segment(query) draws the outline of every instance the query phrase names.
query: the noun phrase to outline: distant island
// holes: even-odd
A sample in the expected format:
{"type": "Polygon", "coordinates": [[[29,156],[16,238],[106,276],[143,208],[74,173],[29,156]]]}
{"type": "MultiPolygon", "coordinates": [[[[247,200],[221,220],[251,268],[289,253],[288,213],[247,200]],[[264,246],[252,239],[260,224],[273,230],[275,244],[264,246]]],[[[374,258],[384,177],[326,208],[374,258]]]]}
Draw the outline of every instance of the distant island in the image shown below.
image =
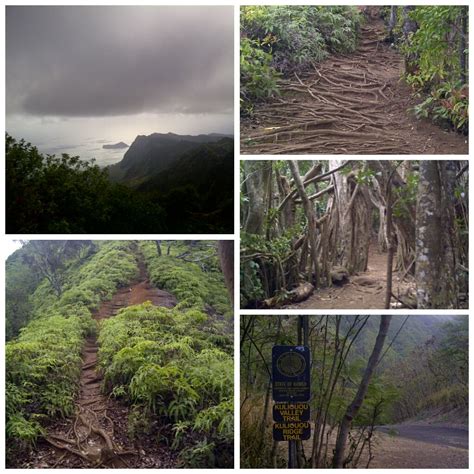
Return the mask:
{"type": "Polygon", "coordinates": [[[120,143],[112,144],[104,144],[102,148],[105,149],[120,149],[127,148],[130,146],[123,142],[118,142],[120,143]]]}

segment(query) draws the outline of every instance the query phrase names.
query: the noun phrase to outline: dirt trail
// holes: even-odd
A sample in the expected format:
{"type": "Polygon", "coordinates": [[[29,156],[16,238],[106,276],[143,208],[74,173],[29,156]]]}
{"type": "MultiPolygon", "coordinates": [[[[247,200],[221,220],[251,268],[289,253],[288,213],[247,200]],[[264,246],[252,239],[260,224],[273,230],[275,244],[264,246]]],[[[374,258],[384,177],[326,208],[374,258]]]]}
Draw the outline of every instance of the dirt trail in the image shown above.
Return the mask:
{"type": "Polygon", "coordinates": [[[453,438],[449,439],[449,436],[444,429],[438,430],[434,427],[430,434],[425,433],[421,436],[414,435],[406,436],[401,435],[395,436],[379,432],[375,433],[373,453],[374,458],[370,464],[370,468],[411,468],[440,469],[465,468],[469,468],[468,434],[467,430],[460,436],[456,435],[456,445],[452,444],[453,438]]]}
{"type": "MultiPolygon", "coordinates": [[[[96,335],[87,338],[82,354],[83,364],[81,369],[79,394],[75,402],[76,408],[75,418],[56,422],[47,428],[47,440],[40,441],[36,450],[32,452],[22,467],[41,468],[91,468],[95,467],[118,468],[131,468],[172,467],[173,459],[166,448],[161,447],[151,439],[149,445],[138,446],[128,439],[127,424],[128,409],[115,400],[110,398],[102,393],[103,376],[98,369],[98,347],[96,335]]],[[[102,303],[99,309],[93,316],[97,321],[112,317],[121,309],[150,300],[155,306],[172,307],[177,303],[174,297],[166,292],[152,287],[147,276],[145,265],[140,260],[139,265],[140,273],[138,278],[127,287],[119,289],[110,301],[102,303]]]]}
{"type": "MultiPolygon", "coordinates": [[[[402,468],[468,468],[468,431],[467,426],[459,426],[455,427],[441,424],[433,425],[422,421],[422,423],[387,426],[377,428],[373,435],[371,450],[372,457],[368,467],[377,469],[402,468]],[[398,435],[393,431],[387,432],[392,428],[396,428],[398,435]]],[[[366,468],[369,460],[369,452],[366,448],[359,461],[357,468],[366,468]]],[[[307,458],[311,454],[313,438],[304,442],[304,448],[307,458]]],[[[329,453],[335,448],[336,435],[334,431],[330,436],[329,453]]],[[[281,455],[286,458],[286,452],[282,445],[281,455]]]]}
{"type": "Polygon", "coordinates": [[[377,431],[390,434],[396,437],[405,438],[443,446],[447,446],[468,449],[469,434],[467,426],[457,427],[441,425],[425,424],[400,424],[396,425],[388,425],[377,427],[377,431]]]}
{"type": "Polygon", "coordinates": [[[404,68],[403,57],[385,41],[386,31],[382,20],[372,19],[363,27],[359,46],[353,54],[331,56],[323,62],[314,66],[312,71],[281,82],[282,95],[269,103],[256,105],[253,118],[241,122],[241,154],[468,154],[467,138],[453,132],[446,131],[426,120],[418,120],[407,110],[421,101],[412,97],[411,90],[400,78],[404,68]]]}
{"type": "MultiPolygon", "coordinates": [[[[361,272],[350,277],[350,281],[344,285],[318,289],[306,300],[300,303],[286,306],[290,309],[383,309],[385,296],[386,282],[386,265],[387,253],[380,253],[376,247],[372,246],[369,251],[368,267],[366,272],[361,272]]],[[[408,291],[410,284],[406,281],[399,282],[400,277],[398,272],[393,272],[393,293],[398,296],[404,295],[408,291]]]]}

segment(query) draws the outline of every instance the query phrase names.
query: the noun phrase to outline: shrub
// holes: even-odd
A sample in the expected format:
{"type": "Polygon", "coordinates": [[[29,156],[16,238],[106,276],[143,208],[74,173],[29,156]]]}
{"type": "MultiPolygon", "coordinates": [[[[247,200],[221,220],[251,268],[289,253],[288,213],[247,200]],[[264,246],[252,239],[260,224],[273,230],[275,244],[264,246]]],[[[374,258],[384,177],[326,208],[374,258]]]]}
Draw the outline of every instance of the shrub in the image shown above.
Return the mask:
{"type": "Polygon", "coordinates": [[[7,343],[6,348],[6,365],[7,435],[17,443],[21,441],[33,442],[41,432],[40,423],[48,418],[70,416],[74,411],[74,398],[78,389],[77,384],[80,372],[81,354],[85,336],[95,331],[95,324],[90,311],[98,306],[99,301],[110,297],[115,287],[128,281],[136,275],[137,267],[134,255],[130,250],[130,243],[116,242],[98,243],[99,250],[79,268],[73,267],[68,270],[66,287],[60,298],[55,297],[49,284],[45,281],[38,286],[32,298],[33,320],[21,330],[18,338],[7,343]]]}
{"type": "Polygon", "coordinates": [[[233,369],[232,346],[229,342],[222,350],[213,343],[213,335],[209,330],[209,317],[195,308],[186,310],[156,307],[149,302],[123,309],[113,318],[103,321],[99,338],[99,362],[104,371],[108,387],[119,386],[121,396],[127,397],[136,408],[142,410],[144,420],[138,423],[132,416],[129,429],[135,435],[140,431],[148,430],[154,417],[163,417],[162,425],[168,423],[172,425],[172,448],[178,450],[185,445],[193,447],[180,452],[180,458],[184,466],[208,466],[221,465],[220,451],[227,452],[233,448],[233,369]]]}
{"type": "Polygon", "coordinates": [[[417,118],[426,118],[431,117],[435,122],[451,124],[457,130],[463,133],[468,133],[468,111],[469,103],[467,87],[454,86],[450,84],[446,84],[433,90],[428,98],[418,105],[414,107],[414,111],[417,118]]]}
{"type": "Polygon", "coordinates": [[[80,355],[85,334],[89,331],[93,322],[91,318],[75,317],[66,318],[58,315],[33,321],[23,330],[17,340],[7,343],[6,348],[6,378],[7,434],[15,439],[25,441],[33,441],[41,432],[38,426],[39,420],[58,415],[68,417],[74,410],[73,398],[76,392],[81,360],[80,355]]]}
{"type": "Polygon", "coordinates": [[[346,6],[241,6],[241,38],[240,53],[241,75],[241,104],[244,112],[251,113],[254,102],[278,93],[277,82],[280,73],[287,75],[295,70],[308,69],[315,62],[319,62],[332,53],[353,51],[356,47],[358,30],[361,20],[361,15],[356,7],[346,6]]]}
{"type": "Polygon", "coordinates": [[[462,21],[463,15],[467,14],[467,7],[439,5],[440,6],[418,6],[410,12],[410,17],[417,23],[417,30],[401,43],[401,50],[410,61],[409,70],[405,75],[407,82],[422,96],[429,94],[419,105],[415,106],[414,111],[418,118],[432,118],[435,122],[451,124],[458,131],[467,134],[468,130],[468,87],[465,78],[467,71],[463,69],[462,59],[467,64],[467,47],[462,51],[462,41],[463,33],[462,21]]]}
{"type": "Polygon", "coordinates": [[[277,82],[280,75],[272,65],[272,53],[263,49],[264,44],[258,40],[244,37],[241,39],[240,48],[241,100],[241,107],[247,114],[251,114],[253,110],[252,102],[268,98],[278,92],[277,82]]]}
{"type": "Polygon", "coordinates": [[[231,319],[232,315],[228,294],[221,271],[217,268],[217,264],[201,267],[196,263],[185,261],[174,256],[158,256],[155,244],[149,241],[141,243],[141,247],[152,283],[157,286],[167,290],[176,296],[179,302],[179,307],[183,309],[194,308],[202,310],[207,306],[211,307],[218,313],[231,319]]]}

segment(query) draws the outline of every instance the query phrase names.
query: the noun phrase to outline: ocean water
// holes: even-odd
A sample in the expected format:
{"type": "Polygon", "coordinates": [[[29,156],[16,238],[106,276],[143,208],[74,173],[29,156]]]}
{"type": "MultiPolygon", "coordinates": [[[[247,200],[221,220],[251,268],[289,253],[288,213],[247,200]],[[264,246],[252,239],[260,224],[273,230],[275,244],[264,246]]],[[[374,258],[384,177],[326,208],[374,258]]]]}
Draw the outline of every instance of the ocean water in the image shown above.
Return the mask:
{"type": "Polygon", "coordinates": [[[61,155],[62,153],[66,153],[72,156],[79,156],[82,160],[89,161],[95,158],[95,164],[101,167],[104,167],[121,161],[128,148],[118,149],[104,149],[101,147],[105,144],[117,143],[116,142],[100,139],[98,140],[88,140],[81,144],[66,143],[60,144],[49,143],[46,145],[36,145],[40,152],[47,154],[61,155]]]}
{"type": "Polygon", "coordinates": [[[99,166],[106,166],[119,162],[128,149],[110,150],[105,150],[101,147],[105,144],[113,144],[122,141],[130,146],[138,135],[148,135],[155,132],[165,133],[172,132],[180,134],[219,133],[232,133],[233,127],[233,114],[156,114],[144,113],[134,115],[103,117],[66,117],[62,118],[46,117],[36,117],[19,114],[6,116],[6,131],[17,140],[22,138],[36,146],[41,153],[57,154],[66,153],[78,156],[85,161],[94,158],[99,166]]]}

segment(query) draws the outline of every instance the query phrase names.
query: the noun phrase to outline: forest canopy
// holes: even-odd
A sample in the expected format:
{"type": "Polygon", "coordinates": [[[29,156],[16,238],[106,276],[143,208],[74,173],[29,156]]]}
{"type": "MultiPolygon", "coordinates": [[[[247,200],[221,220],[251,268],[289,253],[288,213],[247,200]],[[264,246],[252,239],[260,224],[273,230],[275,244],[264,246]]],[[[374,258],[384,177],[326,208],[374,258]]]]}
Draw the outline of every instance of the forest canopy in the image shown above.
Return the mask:
{"type": "Polygon", "coordinates": [[[291,305],[295,308],[459,308],[467,306],[468,274],[468,163],[460,161],[340,161],[241,161],[241,303],[243,307],[278,307],[291,305]]]}
{"type": "MultiPolygon", "coordinates": [[[[79,234],[89,233],[122,234],[189,232],[205,233],[229,231],[233,225],[231,199],[217,203],[220,207],[211,212],[209,206],[215,206],[213,199],[214,193],[220,196],[223,188],[230,197],[228,182],[232,175],[219,177],[212,186],[193,185],[188,183],[190,176],[202,176],[204,170],[187,171],[186,175],[170,172],[158,182],[149,183],[148,188],[142,191],[126,185],[113,182],[109,179],[107,169],[101,168],[92,161],[82,161],[80,157],[64,154],[60,156],[40,154],[36,147],[22,140],[18,141],[6,134],[6,233],[36,234],[74,233],[79,234]]],[[[233,142],[225,144],[229,172],[232,168],[233,156],[233,142]]],[[[212,167],[206,171],[207,180],[212,174],[212,167]]],[[[209,149],[207,158],[213,158],[213,151],[209,149]]],[[[194,157],[195,161],[199,162],[199,157],[194,157]]]]}

